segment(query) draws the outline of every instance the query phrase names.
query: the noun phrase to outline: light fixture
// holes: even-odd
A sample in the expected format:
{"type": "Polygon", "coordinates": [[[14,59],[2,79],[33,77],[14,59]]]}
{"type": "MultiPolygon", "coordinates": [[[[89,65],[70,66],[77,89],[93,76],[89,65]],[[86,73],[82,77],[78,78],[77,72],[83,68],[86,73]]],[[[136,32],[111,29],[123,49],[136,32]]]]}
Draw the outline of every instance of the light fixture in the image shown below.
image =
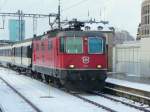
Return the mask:
{"type": "Polygon", "coordinates": [[[75,68],[75,65],[69,65],[69,68],[75,68]]]}
{"type": "Polygon", "coordinates": [[[101,65],[97,65],[97,68],[102,68],[102,66],[101,65]]]}

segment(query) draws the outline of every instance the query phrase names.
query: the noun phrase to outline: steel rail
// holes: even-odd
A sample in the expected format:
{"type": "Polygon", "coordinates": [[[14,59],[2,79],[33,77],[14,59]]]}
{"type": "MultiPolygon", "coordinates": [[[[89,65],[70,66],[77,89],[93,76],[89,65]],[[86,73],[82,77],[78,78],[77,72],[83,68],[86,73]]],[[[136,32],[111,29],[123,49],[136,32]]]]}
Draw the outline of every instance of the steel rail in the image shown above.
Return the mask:
{"type": "Polygon", "coordinates": [[[40,109],[29,100],[18,91],[4,79],[1,77],[0,78],[9,88],[10,88],[19,96],[28,104],[37,112],[42,112],[40,109]]]}
{"type": "Polygon", "coordinates": [[[141,111],[148,112],[150,112],[150,110],[145,109],[144,107],[140,107],[135,105],[130,104],[126,102],[119,100],[116,99],[105,95],[101,93],[94,92],[90,92],[101,97],[103,97],[110,100],[121,103],[130,107],[137,109],[141,111]]]}
{"type": "MultiPolygon", "coordinates": [[[[110,108],[105,106],[98,103],[83,97],[79,95],[76,94],[72,94],[74,96],[86,102],[87,102],[100,108],[101,108],[108,111],[108,112],[118,112],[110,108]]],[[[71,94],[71,93],[70,93],[71,94]]]]}
{"type": "Polygon", "coordinates": [[[137,89],[124,86],[114,84],[108,83],[106,83],[106,86],[104,90],[106,93],[111,94],[117,96],[119,96],[127,98],[132,100],[138,102],[145,104],[148,104],[150,107],[150,92],[142,90],[137,89]]]}

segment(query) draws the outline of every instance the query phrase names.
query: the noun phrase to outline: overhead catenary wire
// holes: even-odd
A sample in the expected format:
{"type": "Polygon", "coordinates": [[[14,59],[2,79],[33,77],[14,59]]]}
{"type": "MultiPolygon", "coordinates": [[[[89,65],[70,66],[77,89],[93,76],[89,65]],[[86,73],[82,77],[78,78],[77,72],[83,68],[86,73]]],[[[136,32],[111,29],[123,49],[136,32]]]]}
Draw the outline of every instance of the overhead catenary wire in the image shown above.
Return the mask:
{"type": "Polygon", "coordinates": [[[1,12],[2,9],[6,4],[8,0],[4,0],[3,3],[2,5],[1,3],[0,10],[1,12]]]}
{"type": "MultiPolygon", "coordinates": [[[[110,5],[113,0],[95,0],[92,2],[91,0],[92,3],[96,3],[98,9],[99,8],[100,8],[100,12],[98,13],[99,17],[99,19],[103,20],[107,20],[109,18],[105,16],[108,16],[108,9],[107,9],[109,5],[109,3],[110,5]]],[[[72,10],[69,10],[77,7],[83,4],[88,1],[90,0],[81,0],[77,2],[70,6],[66,8],[61,9],[61,13],[65,13],[69,11],[69,12],[72,10]]],[[[88,8],[88,18],[90,18],[90,11],[88,8]]],[[[61,2],[65,1],[67,0],[61,0],[61,2]]],[[[91,7],[91,11],[93,9],[94,11],[94,7],[92,9],[91,7]]],[[[87,11],[87,8],[86,9],[87,11]]]]}
{"type": "Polygon", "coordinates": [[[81,5],[83,3],[87,2],[89,0],[82,0],[78,2],[77,3],[72,5],[67,8],[63,9],[62,12],[64,12],[77,6],[81,5]]]}

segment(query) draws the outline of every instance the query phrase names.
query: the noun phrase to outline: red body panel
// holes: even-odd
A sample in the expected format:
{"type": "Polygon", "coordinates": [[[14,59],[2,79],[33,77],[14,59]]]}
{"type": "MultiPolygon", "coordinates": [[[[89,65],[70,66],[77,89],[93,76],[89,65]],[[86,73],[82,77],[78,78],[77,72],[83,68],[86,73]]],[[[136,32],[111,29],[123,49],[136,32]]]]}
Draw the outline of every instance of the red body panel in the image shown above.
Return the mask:
{"type": "MultiPolygon", "coordinates": [[[[55,37],[51,38],[46,38],[42,40],[34,40],[33,43],[33,65],[35,65],[49,68],[58,69],[68,69],[70,64],[75,66],[75,69],[97,69],[97,65],[101,65],[103,67],[100,69],[107,69],[107,54],[88,54],[88,45],[86,41],[87,40],[84,40],[83,49],[84,49],[84,53],[82,54],[71,54],[61,53],[59,49],[60,48],[59,43],[59,37],[55,37]],[[52,45],[52,47],[49,51],[48,48],[48,42],[50,41],[52,45]],[[85,58],[87,59],[82,59],[85,58]],[[88,62],[83,62],[86,61],[88,62]]],[[[84,36],[83,40],[85,38],[84,36]]]]}
{"type": "Polygon", "coordinates": [[[97,69],[97,65],[101,65],[102,67],[102,69],[106,69],[107,68],[107,64],[106,57],[105,55],[87,55],[81,54],[83,55],[63,55],[62,64],[61,68],[69,68],[69,65],[75,65],[75,68],[78,69],[97,69]],[[85,64],[83,61],[83,57],[89,57],[89,63],[85,64]]]}

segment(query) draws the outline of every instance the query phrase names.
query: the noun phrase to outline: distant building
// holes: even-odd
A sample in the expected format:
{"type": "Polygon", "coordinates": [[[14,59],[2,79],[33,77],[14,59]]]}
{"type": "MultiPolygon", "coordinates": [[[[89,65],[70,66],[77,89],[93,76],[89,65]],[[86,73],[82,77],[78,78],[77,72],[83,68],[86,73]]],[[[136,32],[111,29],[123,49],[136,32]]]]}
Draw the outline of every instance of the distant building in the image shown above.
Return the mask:
{"type": "Polygon", "coordinates": [[[138,29],[137,40],[141,38],[150,38],[150,0],[143,0],[141,10],[141,23],[139,25],[138,29]]]}
{"type": "Polygon", "coordinates": [[[19,41],[24,40],[25,36],[25,21],[23,20],[21,21],[13,19],[10,19],[9,22],[9,37],[10,41],[19,41]]]}
{"type": "Polygon", "coordinates": [[[122,30],[118,31],[116,29],[115,36],[113,38],[113,43],[116,44],[121,44],[127,41],[134,41],[135,40],[133,36],[127,31],[126,30],[122,30]]]}

